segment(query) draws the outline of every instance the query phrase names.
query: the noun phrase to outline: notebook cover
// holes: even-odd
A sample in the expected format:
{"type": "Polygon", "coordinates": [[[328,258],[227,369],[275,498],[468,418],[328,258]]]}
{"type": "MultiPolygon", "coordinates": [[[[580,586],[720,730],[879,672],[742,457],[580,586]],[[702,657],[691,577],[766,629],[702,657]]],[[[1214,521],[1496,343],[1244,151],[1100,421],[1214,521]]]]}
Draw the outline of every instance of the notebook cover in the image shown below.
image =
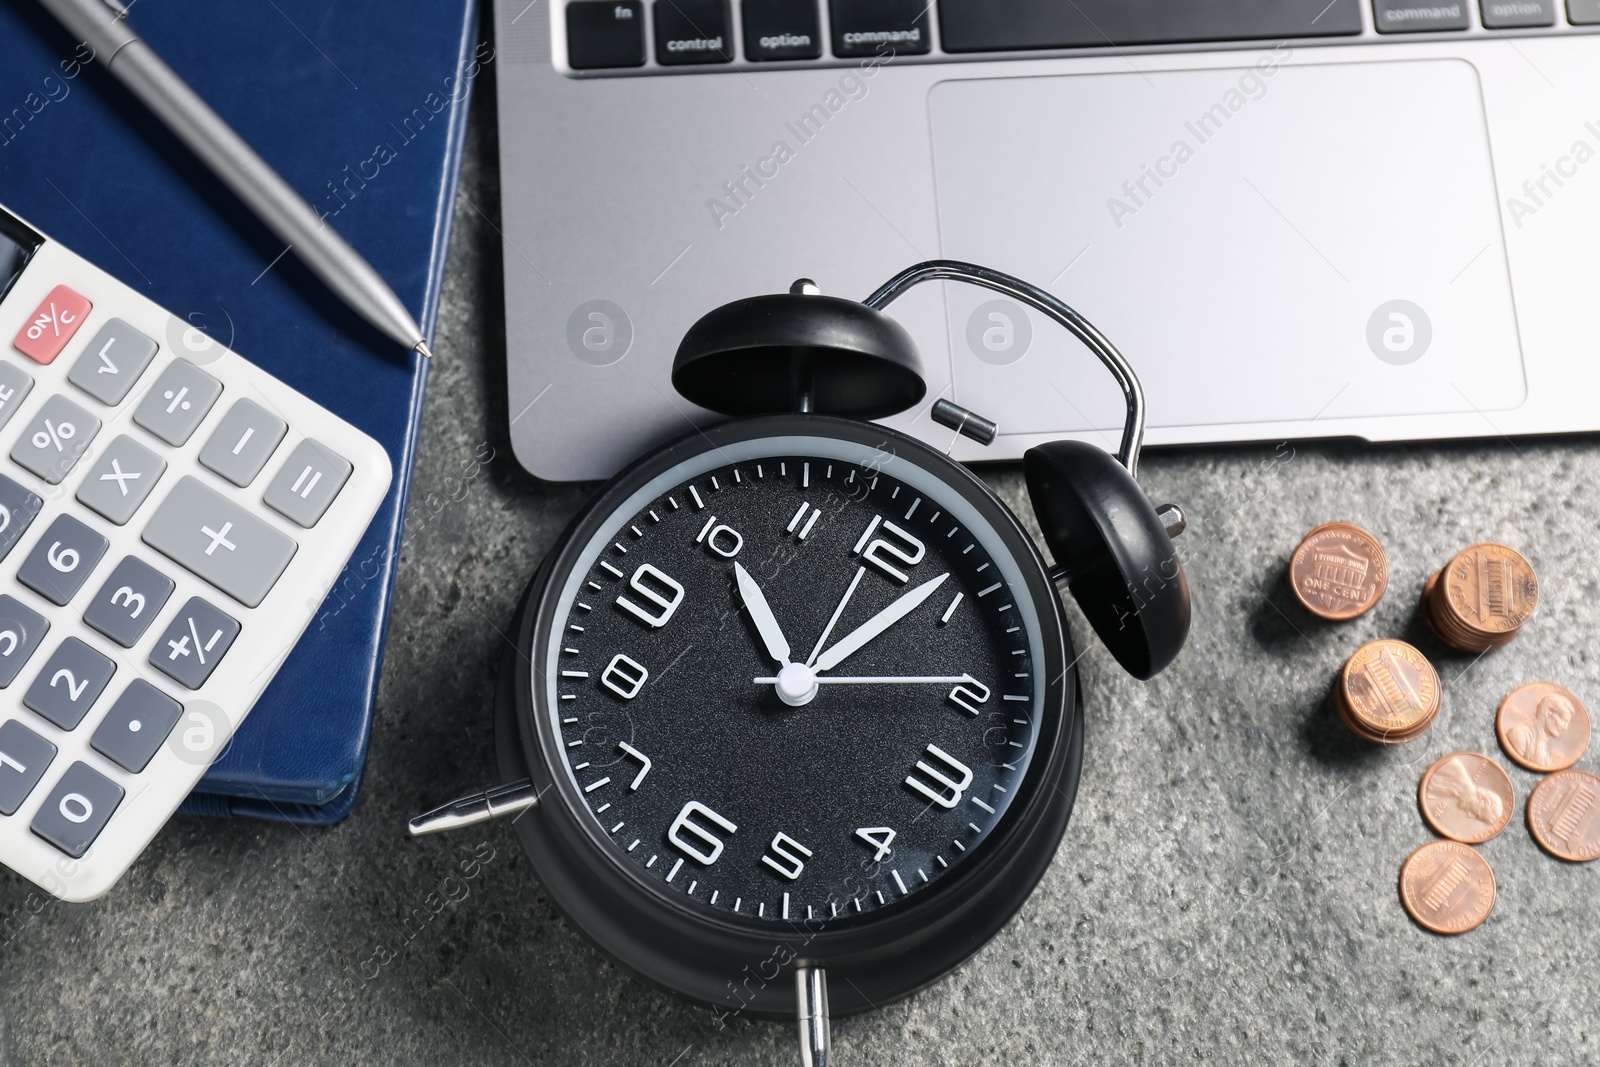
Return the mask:
{"type": "MultiPolygon", "coordinates": [[[[404,351],[339,303],[221,183],[31,0],[0,0],[0,200],[64,244],[364,430],[388,448],[395,482],[334,590],[306,590],[323,608],[184,810],[308,822],[339,819],[354,803],[368,742],[427,373],[426,359],[404,351]]],[[[472,81],[494,54],[477,36],[476,0],[443,3],[420,0],[287,0],[245,5],[179,0],[142,0],[129,15],[134,30],[376,267],[431,337],[436,319],[472,81]]]]}

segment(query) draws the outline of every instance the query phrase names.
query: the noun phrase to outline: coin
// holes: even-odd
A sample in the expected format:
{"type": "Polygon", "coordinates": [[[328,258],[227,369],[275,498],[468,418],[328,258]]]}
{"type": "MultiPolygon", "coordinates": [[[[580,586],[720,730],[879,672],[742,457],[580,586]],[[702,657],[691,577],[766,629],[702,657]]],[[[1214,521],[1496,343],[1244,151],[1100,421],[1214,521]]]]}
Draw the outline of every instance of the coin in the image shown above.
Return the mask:
{"type": "Polygon", "coordinates": [[[1496,728],[1501,746],[1510,758],[1527,769],[1539,772],[1561,771],[1575,764],[1585,751],[1590,738],[1590,720],[1586,709],[1576,696],[1561,686],[1546,682],[1534,682],[1520,686],[1505,697],[1497,711],[1496,728]]]}
{"type": "Polygon", "coordinates": [[[1403,864],[1400,876],[1400,893],[1403,906],[1417,923],[1432,932],[1449,935],[1460,934],[1477,927],[1487,918],[1494,905],[1496,892],[1494,875],[1486,860],[1472,848],[1457,841],[1434,841],[1417,849],[1403,864]]]}
{"type": "Polygon", "coordinates": [[[1513,639],[1537,608],[1538,582],[1529,562],[1516,551],[1504,545],[1486,542],[1471,546],[1455,556],[1442,571],[1429,578],[1422,594],[1428,618],[1438,636],[1450,646],[1466,651],[1481,652],[1504,645],[1513,639]]]}
{"type": "Polygon", "coordinates": [[[1398,743],[1410,740],[1430,727],[1442,704],[1439,677],[1427,658],[1407,643],[1392,639],[1382,639],[1362,645],[1347,661],[1341,673],[1338,689],[1338,703],[1345,722],[1358,734],[1378,743],[1398,743]]]}
{"type": "Polygon", "coordinates": [[[1495,761],[1477,753],[1464,751],[1446,755],[1434,763],[1424,774],[1419,785],[1419,803],[1424,817],[1431,827],[1444,837],[1467,844],[1478,844],[1495,837],[1508,825],[1514,809],[1515,795],[1509,776],[1495,761]]]}
{"type": "Polygon", "coordinates": [[[1307,609],[1321,618],[1337,621],[1352,619],[1370,610],[1382,596],[1387,587],[1388,567],[1385,551],[1374,536],[1360,527],[1346,522],[1334,522],[1319,526],[1308,533],[1291,557],[1290,581],[1294,594],[1307,609]]]}
{"type": "Polygon", "coordinates": [[[1600,778],[1581,770],[1564,770],[1551,775],[1534,789],[1527,802],[1527,820],[1530,831],[1536,842],[1554,857],[1573,862],[1588,862],[1600,857],[1600,778]]]}

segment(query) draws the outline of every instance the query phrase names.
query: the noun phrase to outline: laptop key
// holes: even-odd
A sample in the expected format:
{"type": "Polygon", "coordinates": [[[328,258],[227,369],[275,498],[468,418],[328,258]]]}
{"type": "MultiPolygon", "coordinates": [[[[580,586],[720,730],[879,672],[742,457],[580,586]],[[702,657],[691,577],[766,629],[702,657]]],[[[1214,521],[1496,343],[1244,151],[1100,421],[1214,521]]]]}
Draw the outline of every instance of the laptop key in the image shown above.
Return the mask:
{"type": "Polygon", "coordinates": [[[730,63],[732,48],[727,36],[730,20],[726,0],[655,0],[654,11],[657,62],[663,65],[730,63]]]}
{"type": "MultiPolygon", "coordinates": [[[[930,34],[927,13],[931,5],[924,0],[830,0],[834,55],[841,57],[886,56],[924,54],[930,52],[930,34]]],[[[980,0],[986,8],[992,0],[980,0]]]]}
{"type": "Polygon", "coordinates": [[[1555,20],[1554,0],[1482,0],[1481,8],[1483,25],[1491,29],[1552,26],[1555,20]]]}
{"type": "Polygon", "coordinates": [[[645,61],[644,20],[641,0],[575,0],[565,7],[568,61],[574,69],[641,67],[645,61]]]}
{"type": "Polygon", "coordinates": [[[1466,6],[1459,0],[1443,4],[1434,0],[1373,0],[1376,29],[1383,34],[1426,32],[1445,30],[1464,30],[1470,28],[1466,6]]]}
{"type": "Polygon", "coordinates": [[[1247,3],[1236,0],[1189,0],[1157,4],[1135,3],[1121,0],[939,0],[941,47],[948,52],[965,52],[1106,46],[1111,45],[1312,37],[1360,34],[1362,27],[1358,0],[1275,0],[1247,3]]]}
{"type": "Polygon", "coordinates": [[[76,858],[83,856],[119,805],[125,794],[123,788],[84,763],[75,762],[51,791],[30,825],[33,832],[67,855],[76,858]]]}
{"type": "Polygon", "coordinates": [[[1571,23],[1578,25],[1600,24],[1600,0],[1567,0],[1568,18],[1571,23]]]}
{"type": "Polygon", "coordinates": [[[754,61],[815,59],[821,56],[820,16],[816,0],[743,0],[741,5],[745,56],[754,61]]]}

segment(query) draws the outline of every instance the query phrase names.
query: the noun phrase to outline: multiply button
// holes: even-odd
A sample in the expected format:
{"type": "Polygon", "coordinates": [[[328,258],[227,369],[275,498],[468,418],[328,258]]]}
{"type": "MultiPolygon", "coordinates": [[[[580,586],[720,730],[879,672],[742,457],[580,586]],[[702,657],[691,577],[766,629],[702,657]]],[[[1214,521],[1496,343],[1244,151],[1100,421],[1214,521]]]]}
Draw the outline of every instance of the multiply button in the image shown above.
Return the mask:
{"type": "Polygon", "coordinates": [[[127,435],[118,435],[108,446],[85,478],[77,493],[78,500],[117,525],[124,525],[148,496],[166,468],[166,463],[156,454],[127,435]]]}
{"type": "Polygon", "coordinates": [[[203,685],[234,641],[241,629],[238,622],[202,599],[195,596],[186,603],[156,643],[150,657],[151,664],[187,688],[195,690],[203,685]]]}
{"type": "Polygon", "coordinates": [[[121,403],[137,379],[144,371],[156,354],[157,343],[120,319],[111,319],[97,334],[78,358],[68,376],[68,380],[104,404],[114,406],[121,403]]]}
{"type": "Polygon", "coordinates": [[[299,525],[309,529],[320,519],[345,483],[353,469],[350,463],[321,443],[308,438],[298,445],[270,484],[264,496],[264,502],[299,525]]]}
{"type": "Polygon", "coordinates": [[[165,369],[135,411],[133,421],[173,447],[185,444],[207,414],[222,391],[222,384],[217,380],[184,359],[174,359],[165,369]]]}
{"type": "Polygon", "coordinates": [[[64,396],[54,395],[47,399],[11,451],[11,458],[49,484],[59,484],[88,447],[101,426],[100,420],[64,396]]]}
{"type": "Polygon", "coordinates": [[[294,556],[297,542],[191,476],[182,477],[157,509],[142,535],[146,543],[250,608],[258,606],[294,556]]]}

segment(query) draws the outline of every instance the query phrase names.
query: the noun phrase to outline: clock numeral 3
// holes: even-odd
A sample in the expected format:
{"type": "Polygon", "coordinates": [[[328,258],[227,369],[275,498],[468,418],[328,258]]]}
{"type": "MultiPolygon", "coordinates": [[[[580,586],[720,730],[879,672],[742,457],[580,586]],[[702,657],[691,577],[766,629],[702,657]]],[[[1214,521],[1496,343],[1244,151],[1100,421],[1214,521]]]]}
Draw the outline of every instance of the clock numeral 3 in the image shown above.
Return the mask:
{"type": "Polygon", "coordinates": [[[660,628],[666,624],[684,600],[685,590],[683,586],[660,569],[650,564],[641,564],[629,580],[630,589],[654,607],[654,611],[625,596],[617,596],[617,605],[651,627],[660,628]]]}
{"type": "Polygon", "coordinates": [[[873,858],[873,862],[881,862],[893,853],[890,846],[896,836],[896,831],[889,827],[860,827],[855,832],[856,836],[875,850],[873,858]]]}
{"type": "Polygon", "coordinates": [[[743,546],[743,536],[726,524],[719,524],[715,515],[711,515],[695,539],[696,543],[703,543],[709,551],[723,558],[734,558],[743,546]]]}
{"type": "Polygon", "coordinates": [[[926,553],[926,546],[922,541],[892,522],[883,520],[881,516],[875,515],[852,549],[852,553],[861,555],[864,561],[878,567],[883,573],[901,583],[909,582],[909,575],[894,564],[911,567],[921,562],[926,553]],[[881,525],[885,537],[871,538],[881,525]]]}
{"type": "Polygon", "coordinates": [[[912,774],[905,779],[905,784],[934,804],[947,810],[954,809],[973,780],[973,771],[960,761],[935,745],[927,744],[924,758],[916,763],[912,774]],[[936,761],[942,766],[935,766],[929,759],[936,761]]]}
{"type": "Polygon", "coordinates": [[[618,653],[610,662],[600,676],[600,684],[625,700],[630,700],[637,696],[649,676],[648,670],[641,664],[624,654],[618,653]]]}
{"type": "Polygon", "coordinates": [[[763,855],[762,859],[764,864],[788,880],[793,881],[799,878],[804,868],[804,859],[813,856],[813,851],[785,833],[778,832],[769,846],[769,854],[763,855]]]}
{"type": "Polygon", "coordinates": [[[667,836],[669,841],[687,856],[706,866],[713,865],[725,849],[725,842],[711,830],[693,820],[697,817],[729,834],[736,832],[738,826],[699,801],[689,801],[683,807],[671,825],[667,836]],[[685,840],[685,833],[693,839],[685,840]]]}
{"type": "Polygon", "coordinates": [[[973,716],[980,714],[979,706],[987,702],[992,694],[988,687],[968,676],[967,680],[956,685],[949,694],[947,699],[973,716]]]}

